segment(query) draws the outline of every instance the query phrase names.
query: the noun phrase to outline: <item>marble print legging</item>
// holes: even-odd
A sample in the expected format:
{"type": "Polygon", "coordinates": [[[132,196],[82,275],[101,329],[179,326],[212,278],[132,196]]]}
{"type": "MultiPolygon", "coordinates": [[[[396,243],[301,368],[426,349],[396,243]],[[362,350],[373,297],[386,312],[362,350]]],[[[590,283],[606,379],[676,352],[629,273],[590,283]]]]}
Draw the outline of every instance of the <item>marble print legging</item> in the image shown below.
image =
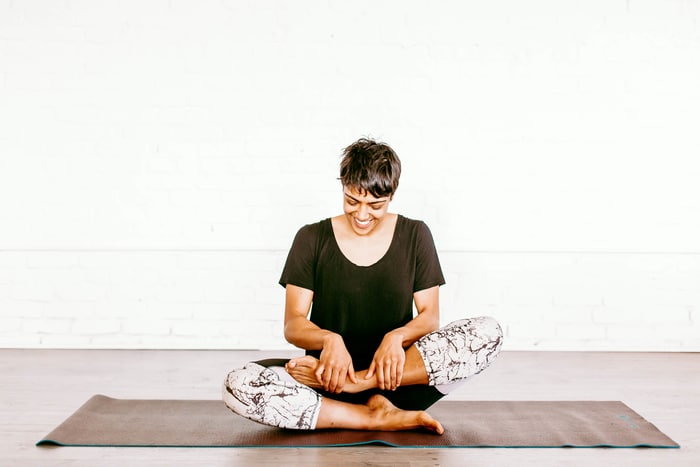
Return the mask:
{"type": "MultiPolygon", "coordinates": [[[[223,400],[232,411],[242,416],[260,423],[283,428],[310,430],[315,428],[323,398],[316,390],[295,381],[281,369],[267,368],[251,361],[241,368],[231,371],[224,380],[223,400]]],[[[424,362],[430,385],[443,388],[481,372],[495,359],[501,348],[503,336],[500,326],[492,317],[476,317],[455,321],[420,338],[415,344],[424,362]]]]}

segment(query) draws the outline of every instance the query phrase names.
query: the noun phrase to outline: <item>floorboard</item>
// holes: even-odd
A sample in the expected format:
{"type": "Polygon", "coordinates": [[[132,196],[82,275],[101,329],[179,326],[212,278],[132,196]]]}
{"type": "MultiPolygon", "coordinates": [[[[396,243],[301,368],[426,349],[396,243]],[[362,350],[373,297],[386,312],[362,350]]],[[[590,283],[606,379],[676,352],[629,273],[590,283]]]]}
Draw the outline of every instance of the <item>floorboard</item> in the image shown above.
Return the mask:
{"type": "Polygon", "coordinates": [[[374,446],[339,448],[277,448],[273,449],[239,448],[38,448],[33,445],[94,394],[99,393],[119,398],[219,399],[221,382],[228,369],[253,359],[293,355],[287,352],[234,351],[73,350],[0,349],[0,465],[17,466],[87,465],[92,466],[184,465],[211,466],[416,466],[558,466],[562,465],[651,466],[700,466],[700,353],[503,352],[492,367],[449,396],[452,400],[621,400],[650,421],[681,445],[681,449],[402,449],[374,446]]]}

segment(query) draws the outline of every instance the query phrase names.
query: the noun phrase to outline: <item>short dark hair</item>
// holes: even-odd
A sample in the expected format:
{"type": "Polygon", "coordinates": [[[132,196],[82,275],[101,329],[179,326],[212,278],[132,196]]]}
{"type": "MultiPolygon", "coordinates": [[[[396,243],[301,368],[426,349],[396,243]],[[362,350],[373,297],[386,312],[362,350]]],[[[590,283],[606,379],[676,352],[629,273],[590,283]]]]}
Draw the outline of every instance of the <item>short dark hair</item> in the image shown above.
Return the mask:
{"type": "Polygon", "coordinates": [[[361,138],[344,149],[340,167],[340,179],[343,186],[354,187],[358,190],[368,192],[376,197],[392,196],[398,187],[401,170],[401,163],[398,157],[391,147],[384,143],[377,142],[367,138],[361,138]]]}

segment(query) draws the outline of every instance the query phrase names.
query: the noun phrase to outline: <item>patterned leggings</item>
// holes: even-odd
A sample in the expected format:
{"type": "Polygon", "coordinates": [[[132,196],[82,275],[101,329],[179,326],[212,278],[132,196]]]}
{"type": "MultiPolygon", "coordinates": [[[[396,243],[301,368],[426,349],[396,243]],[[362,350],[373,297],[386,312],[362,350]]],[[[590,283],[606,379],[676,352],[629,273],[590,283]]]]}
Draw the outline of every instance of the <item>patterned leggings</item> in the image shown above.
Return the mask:
{"type": "MultiPolygon", "coordinates": [[[[249,362],[242,368],[231,371],[224,380],[223,401],[233,412],[260,423],[283,428],[311,430],[315,428],[323,398],[321,393],[294,380],[283,371],[278,372],[254,362],[249,362]]],[[[499,324],[491,317],[478,317],[455,321],[440,329],[424,336],[414,343],[422,358],[429,380],[429,386],[437,386],[443,395],[448,392],[440,388],[450,387],[451,383],[462,381],[484,370],[495,358],[500,350],[503,337],[499,324]]]]}

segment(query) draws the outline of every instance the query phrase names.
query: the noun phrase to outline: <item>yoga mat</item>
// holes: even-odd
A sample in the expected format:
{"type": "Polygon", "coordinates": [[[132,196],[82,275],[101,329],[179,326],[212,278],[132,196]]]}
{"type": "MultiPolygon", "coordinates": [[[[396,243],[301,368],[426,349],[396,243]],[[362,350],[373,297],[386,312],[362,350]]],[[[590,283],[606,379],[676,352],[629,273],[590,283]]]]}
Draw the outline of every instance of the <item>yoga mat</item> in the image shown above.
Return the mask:
{"type": "Polygon", "coordinates": [[[678,448],[678,444],[661,432],[653,425],[620,401],[440,401],[429,409],[429,413],[442,423],[446,431],[442,436],[421,430],[397,432],[336,430],[301,431],[280,429],[259,424],[232,413],[220,400],[144,400],[116,399],[96,394],[36,445],[86,446],[181,447],[329,447],[377,444],[399,447],[635,447],[678,448]]]}

